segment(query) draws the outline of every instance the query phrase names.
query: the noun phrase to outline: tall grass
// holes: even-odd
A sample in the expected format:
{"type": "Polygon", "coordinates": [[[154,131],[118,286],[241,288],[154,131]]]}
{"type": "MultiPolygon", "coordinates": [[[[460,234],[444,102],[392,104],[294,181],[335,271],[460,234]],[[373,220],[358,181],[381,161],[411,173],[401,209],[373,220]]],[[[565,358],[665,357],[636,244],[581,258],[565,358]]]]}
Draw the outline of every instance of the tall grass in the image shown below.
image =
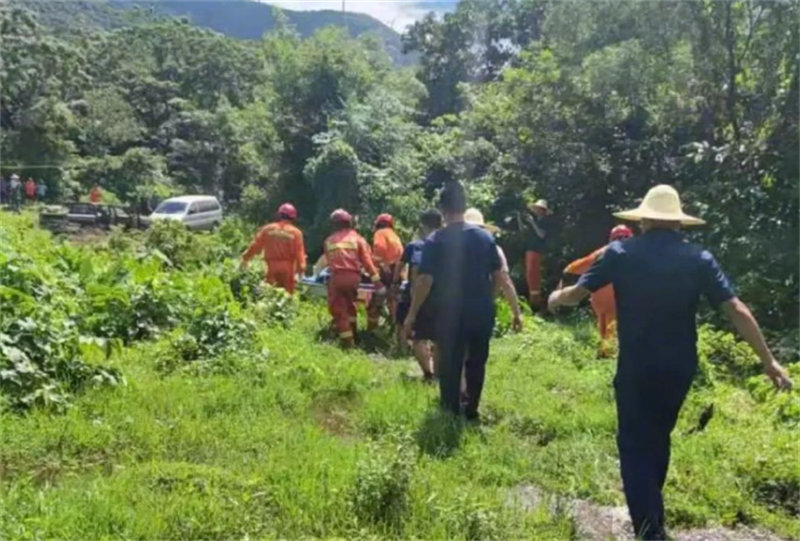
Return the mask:
{"type": "MultiPolygon", "coordinates": [[[[466,426],[436,410],[436,390],[405,377],[417,369],[410,359],[391,360],[374,353],[344,352],[317,337],[326,318],[323,304],[304,301],[290,327],[258,324],[244,347],[216,352],[210,357],[163,366],[174,336],[165,334],[154,340],[134,342],[104,362],[125,376],[125,386],[92,389],[74,396],[73,406],[60,414],[38,406],[24,413],[2,412],[0,529],[4,539],[196,539],[249,538],[566,539],[574,536],[574,524],[562,511],[541,506],[525,511],[507,505],[509,493],[520,484],[534,484],[549,492],[606,504],[623,504],[614,439],[615,419],[611,385],[613,362],[598,360],[590,322],[577,318],[564,325],[528,317],[526,333],[493,341],[483,405],[483,426],[466,426]]],[[[800,446],[797,416],[757,381],[720,375],[724,360],[706,351],[703,366],[718,375],[696,386],[675,430],[672,466],[666,489],[668,520],[673,528],[710,524],[763,526],[787,537],[800,537],[797,515],[800,446]],[[694,430],[703,411],[713,402],[715,414],[704,430],[694,430]]]]}

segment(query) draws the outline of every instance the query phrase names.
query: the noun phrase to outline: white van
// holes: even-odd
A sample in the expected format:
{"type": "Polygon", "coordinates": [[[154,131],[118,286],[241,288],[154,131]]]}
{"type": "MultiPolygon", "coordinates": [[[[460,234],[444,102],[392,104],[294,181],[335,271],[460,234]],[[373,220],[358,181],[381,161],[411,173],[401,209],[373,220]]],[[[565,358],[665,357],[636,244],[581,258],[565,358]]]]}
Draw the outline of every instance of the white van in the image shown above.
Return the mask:
{"type": "Polygon", "coordinates": [[[165,219],[177,220],[184,224],[187,228],[195,230],[204,229],[213,229],[221,223],[223,217],[222,208],[216,197],[196,195],[189,195],[170,198],[160,203],[153,213],[147,219],[148,224],[156,220],[165,219]]]}

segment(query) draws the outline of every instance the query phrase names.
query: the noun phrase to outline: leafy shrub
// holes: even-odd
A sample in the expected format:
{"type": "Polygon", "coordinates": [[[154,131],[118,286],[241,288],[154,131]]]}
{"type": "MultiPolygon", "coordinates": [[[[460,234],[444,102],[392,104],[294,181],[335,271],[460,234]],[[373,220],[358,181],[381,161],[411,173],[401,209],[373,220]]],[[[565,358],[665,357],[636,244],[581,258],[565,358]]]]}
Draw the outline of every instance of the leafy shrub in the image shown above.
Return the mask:
{"type": "Polygon", "coordinates": [[[413,464],[410,448],[404,440],[389,448],[382,448],[377,444],[372,444],[364,459],[358,464],[358,473],[350,492],[349,500],[356,519],[365,524],[377,524],[393,527],[399,526],[408,509],[409,497],[409,488],[413,464]]]}
{"type": "Polygon", "coordinates": [[[202,356],[208,356],[217,354],[230,347],[240,347],[252,336],[253,328],[252,324],[242,317],[235,306],[209,307],[204,307],[196,311],[187,329],[188,333],[196,340],[202,356]]]}
{"type": "Polygon", "coordinates": [[[297,314],[299,309],[298,301],[283,290],[278,288],[273,288],[268,286],[264,288],[263,297],[256,301],[251,310],[252,315],[257,322],[268,325],[278,325],[287,326],[293,321],[297,314]]]}
{"type": "Polygon", "coordinates": [[[0,258],[0,352],[0,385],[5,407],[22,410],[38,405],[60,409],[68,407],[71,395],[90,385],[117,384],[124,380],[117,371],[93,362],[111,356],[113,341],[98,342],[85,339],[73,315],[79,305],[75,297],[79,290],[71,276],[63,276],[64,269],[83,266],[83,261],[75,249],[52,249],[52,244],[35,242],[20,235],[21,231],[10,227],[0,230],[0,245],[4,246],[0,258]]]}
{"type": "Polygon", "coordinates": [[[158,365],[162,371],[169,372],[186,363],[214,357],[230,351],[240,351],[246,349],[252,339],[254,328],[252,322],[244,318],[236,305],[224,305],[222,306],[202,306],[196,310],[187,326],[175,331],[169,341],[168,348],[161,353],[158,365]]]}
{"type": "MultiPolygon", "coordinates": [[[[105,385],[115,385],[125,381],[116,369],[87,363],[84,358],[92,353],[98,354],[99,343],[82,341],[74,325],[59,314],[48,313],[45,308],[37,314],[37,319],[30,317],[4,317],[0,326],[0,388],[5,398],[5,405],[16,410],[23,410],[36,405],[62,410],[69,406],[70,395],[88,386],[105,385]]],[[[108,358],[111,352],[111,342],[105,342],[106,347],[101,349],[99,353],[108,358]]]]}
{"type": "Polygon", "coordinates": [[[698,353],[701,374],[708,374],[710,369],[715,374],[728,379],[740,380],[760,373],[760,363],[750,347],[745,343],[740,341],[733,335],[727,331],[715,329],[709,325],[703,325],[700,329],[698,335],[698,353]]]}
{"type": "Polygon", "coordinates": [[[254,319],[260,323],[268,325],[288,325],[297,315],[299,308],[299,299],[290,295],[281,288],[277,288],[265,283],[262,272],[251,267],[244,271],[228,266],[221,271],[221,279],[229,284],[234,299],[243,305],[250,306],[250,312],[254,319]]]}
{"type": "Polygon", "coordinates": [[[219,242],[227,249],[229,256],[236,257],[246,250],[254,233],[254,229],[240,218],[234,217],[226,217],[221,224],[216,233],[219,242]]]}
{"type": "Polygon", "coordinates": [[[147,231],[145,238],[145,246],[151,249],[157,250],[167,257],[170,262],[175,266],[180,267],[193,257],[193,246],[191,234],[181,223],[171,220],[158,220],[151,224],[147,231]]]}
{"type": "Polygon", "coordinates": [[[127,230],[122,226],[112,226],[111,233],[108,238],[108,245],[109,249],[117,253],[130,252],[134,252],[143,243],[143,236],[139,231],[127,230]]]}
{"type": "MultiPolygon", "coordinates": [[[[769,379],[762,375],[758,375],[747,379],[746,387],[755,400],[767,405],[768,411],[773,412],[781,422],[800,427],[800,390],[796,387],[787,392],[777,392],[769,379]]],[[[793,381],[797,381],[800,371],[800,365],[794,363],[786,367],[793,381]]]]}
{"type": "Polygon", "coordinates": [[[228,251],[215,235],[200,233],[191,233],[182,223],[172,220],[157,220],[149,227],[146,233],[144,243],[147,248],[158,251],[168,259],[172,266],[184,269],[221,261],[228,257],[228,251]]]}
{"type": "Polygon", "coordinates": [[[251,267],[244,271],[237,269],[223,269],[222,274],[222,279],[226,281],[230,286],[231,291],[235,299],[241,303],[246,304],[259,299],[265,295],[265,289],[268,287],[264,280],[262,272],[251,267]]]}

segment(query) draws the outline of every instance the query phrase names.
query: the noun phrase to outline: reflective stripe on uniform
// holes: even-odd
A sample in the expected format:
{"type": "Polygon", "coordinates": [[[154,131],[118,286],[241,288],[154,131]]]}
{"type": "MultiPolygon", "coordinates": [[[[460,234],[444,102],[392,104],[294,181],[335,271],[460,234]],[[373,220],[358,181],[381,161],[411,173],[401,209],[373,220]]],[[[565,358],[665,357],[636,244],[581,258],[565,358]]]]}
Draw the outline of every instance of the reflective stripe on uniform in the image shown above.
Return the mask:
{"type": "Polygon", "coordinates": [[[353,332],[351,331],[347,331],[343,332],[340,332],[339,335],[340,338],[352,338],[353,336],[353,332]]]}
{"type": "Polygon", "coordinates": [[[357,250],[358,246],[357,242],[351,241],[343,241],[339,242],[334,242],[326,243],[326,250],[330,252],[342,250],[357,250]]]}
{"type": "Polygon", "coordinates": [[[270,236],[292,239],[294,238],[294,234],[288,231],[280,229],[269,229],[266,233],[270,236]]]}

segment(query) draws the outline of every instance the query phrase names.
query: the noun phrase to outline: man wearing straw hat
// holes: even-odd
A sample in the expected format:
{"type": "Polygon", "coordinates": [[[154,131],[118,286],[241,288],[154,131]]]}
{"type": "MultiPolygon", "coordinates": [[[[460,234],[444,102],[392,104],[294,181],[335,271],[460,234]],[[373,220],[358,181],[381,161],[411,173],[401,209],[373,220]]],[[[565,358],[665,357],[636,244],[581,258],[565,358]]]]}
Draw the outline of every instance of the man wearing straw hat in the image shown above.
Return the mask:
{"type": "MultiPolygon", "coordinates": [[[[501,266],[501,279],[498,285],[499,288],[512,311],[513,316],[512,327],[515,332],[520,332],[523,326],[522,321],[521,312],[515,288],[510,276],[507,258],[504,252],[500,246],[496,245],[497,251],[501,266]]],[[[466,210],[464,218],[465,223],[475,225],[494,235],[498,234],[500,230],[497,226],[485,222],[482,212],[478,209],[473,207],[466,210]]]]}
{"type": "Polygon", "coordinates": [[[660,185],[650,189],[638,209],[615,213],[618,218],[640,222],[643,233],[640,237],[610,243],[604,253],[580,279],[576,285],[552,292],[548,302],[550,309],[575,305],[591,293],[610,283],[614,286],[618,317],[619,357],[614,382],[618,421],[617,439],[623,485],[629,510],[636,534],[645,539],[665,539],[662,491],[667,472],[670,454],[670,435],[690,386],[697,366],[696,335],[696,316],[700,295],[704,296],[713,306],[721,306],[739,333],[750,345],[763,363],[765,373],[779,389],[792,387],[787,373],[773,357],[751,312],[735,295],[726,277],[711,253],[682,239],[679,232],[681,226],[702,225],[704,220],[683,213],[678,192],[669,185],[660,185]]]}
{"type": "Polygon", "coordinates": [[[529,300],[531,307],[535,309],[539,307],[541,302],[541,271],[542,257],[547,247],[547,232],[545,218],[551,213],[546,200],[540,199],[528,206],[532,214],[531,226],[532,230],[528,239],[525,254],[525,274],[528,287],[529,300]]]}

